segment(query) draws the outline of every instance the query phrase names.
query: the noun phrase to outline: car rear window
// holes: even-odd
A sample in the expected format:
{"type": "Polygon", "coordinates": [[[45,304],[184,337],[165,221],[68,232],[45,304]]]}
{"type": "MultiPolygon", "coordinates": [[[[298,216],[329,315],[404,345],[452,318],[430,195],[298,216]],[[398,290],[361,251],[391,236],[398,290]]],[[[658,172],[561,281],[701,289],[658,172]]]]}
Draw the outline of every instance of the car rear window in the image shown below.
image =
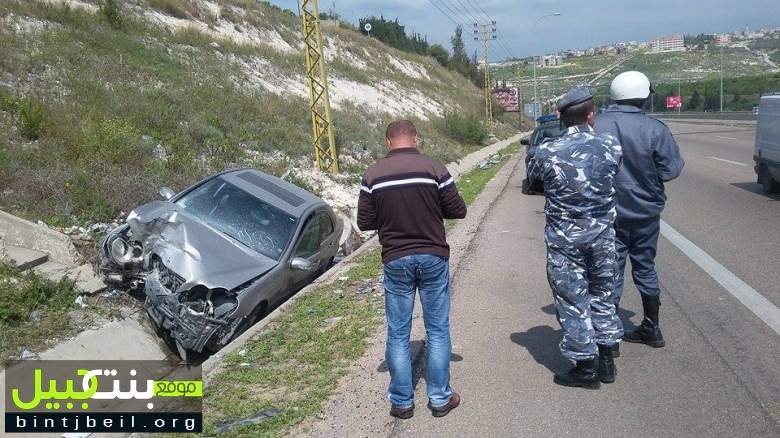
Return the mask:
{"type": "Polygon", "coordinates": [[[537,128],[534,134],[533,140],[531,144],[535,146],[539,145],[543,139],[548,138],[556,138],[562,136],[566,129],[562,127],[560,123],[556,122],[548,125],[543,125],[537,128]]]}

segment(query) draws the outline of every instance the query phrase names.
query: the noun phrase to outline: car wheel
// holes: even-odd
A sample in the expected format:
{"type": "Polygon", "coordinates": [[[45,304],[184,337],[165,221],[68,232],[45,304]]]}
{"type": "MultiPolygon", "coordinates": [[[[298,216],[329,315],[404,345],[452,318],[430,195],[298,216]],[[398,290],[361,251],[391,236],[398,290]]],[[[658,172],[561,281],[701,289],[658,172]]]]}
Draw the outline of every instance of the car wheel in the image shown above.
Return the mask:
{"type": "Polygon", "coordinates": [[[762,165],[759,170],[759,182],[767,193],[777,193],[780,189],[780,183],[775,181],[769,169],[766,165],[762,165]]]}
{"type": "Polygon", "coordinates": [[[335,256],[329,259],[319,270],[317,274],[319,276],[323,274],[329,270],[334,264],[335,256]]]}
{"type": "Polygon", "coordinates": [[[266,313],[268,305],[267,301],[263,301],[246,317],[240,322],[238,328],[234,332],[230,340],[231,341],[237,338],[256,323],[266,316],[266,313]]]}

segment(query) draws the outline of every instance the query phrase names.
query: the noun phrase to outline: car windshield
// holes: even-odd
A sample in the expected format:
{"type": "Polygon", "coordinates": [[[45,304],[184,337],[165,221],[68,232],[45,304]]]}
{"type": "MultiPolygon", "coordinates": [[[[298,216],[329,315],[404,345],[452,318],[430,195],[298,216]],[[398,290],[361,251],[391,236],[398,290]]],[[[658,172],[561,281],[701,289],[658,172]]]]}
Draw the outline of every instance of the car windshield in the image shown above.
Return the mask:
{"type": "Polygon", "coordinates": [[[537,129],[534,133],[534,137],[531,144],[534,146],[540,145],[545,138],[556,138],[561,136],[565,131],[559,122],[555,122],[547,125],[543,125],[537,128],[537,129]]]}
{"type": "Polygon", "coordinates": [[[188,213],[224,234],[267,257],[278,261],[289,243],[297,225],[297,218],[287,214],[221,178],[217,177],[199,186],[176,201],[176,205],[182,207],[188,213]]]}

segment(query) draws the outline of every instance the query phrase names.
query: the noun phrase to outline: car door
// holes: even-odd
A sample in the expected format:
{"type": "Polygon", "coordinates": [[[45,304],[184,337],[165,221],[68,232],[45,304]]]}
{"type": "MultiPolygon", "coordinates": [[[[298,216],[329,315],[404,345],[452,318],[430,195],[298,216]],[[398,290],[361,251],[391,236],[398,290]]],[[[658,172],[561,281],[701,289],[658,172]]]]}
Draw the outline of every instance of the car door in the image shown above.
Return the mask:
{"type": "Polygon", "coordinates": [[[328,268],[330,263],[338,250],[338,247],[340,235],[337,231],[337,228],[332,217],[328,212],[323,210],[317,214],[320,225],[321,244],[320,247],[321,270],[324,270],[328,268]]]}
{"type": "Polygon", "coordinates": [[[290,260],[291,261],[296,258],[303,258],[313,263],[316,267],[309,271],[290,269],[289,282],[291,291],[297,291],[315,278],[319,269],[321,262],[321,225],[319,216],[315,213],[310,215],[304,224],[303,229],[296,242],[290,260]]]}

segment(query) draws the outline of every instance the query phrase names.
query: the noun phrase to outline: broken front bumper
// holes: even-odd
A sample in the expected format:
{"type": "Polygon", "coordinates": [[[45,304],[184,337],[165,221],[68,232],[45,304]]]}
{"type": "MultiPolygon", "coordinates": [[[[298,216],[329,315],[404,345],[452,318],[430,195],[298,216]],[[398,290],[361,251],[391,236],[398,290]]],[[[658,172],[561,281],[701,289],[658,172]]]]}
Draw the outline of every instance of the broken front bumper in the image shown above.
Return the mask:
{"type": "Polygon", "coordinates": [[[147,298],[144,305],[147,312],[156,325],[170,334],[182,354],[182,350],[200,352],[214,339],[220,344],[234,330],[229,320],[210,317],[203,312],[194,311],[179,301],[179,295],[172,292],[161,283],[158,272],[154,271],[147,276],[144,290],[147,298]]]}

